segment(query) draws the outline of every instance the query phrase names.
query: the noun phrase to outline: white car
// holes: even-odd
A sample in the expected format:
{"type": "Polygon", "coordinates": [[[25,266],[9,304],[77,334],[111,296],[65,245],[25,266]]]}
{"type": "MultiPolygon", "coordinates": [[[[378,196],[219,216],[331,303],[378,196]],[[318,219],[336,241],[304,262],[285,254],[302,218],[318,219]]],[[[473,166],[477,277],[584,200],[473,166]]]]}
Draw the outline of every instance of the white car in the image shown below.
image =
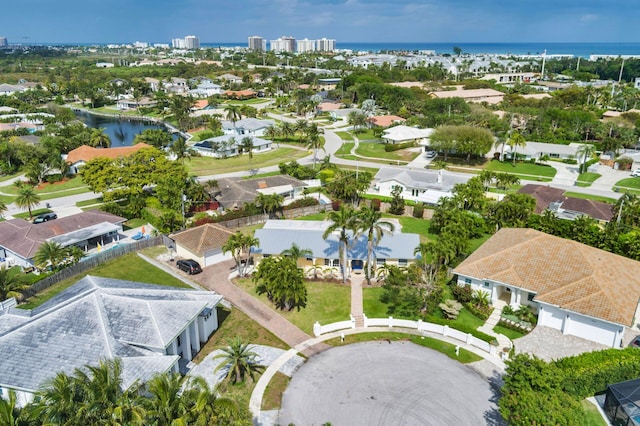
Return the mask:
{"type": "Polygon", "coordinates": [[[639,169],[635,169],[631,174],[631,177],[640,177],[640,167],[639,169]]]}
{"type": "Polygon", "coordinates": [[[437,156],[437,152],[435,151],[427,151],[426,154],[426,158],[430,158],[428,159],[435,158],[437,156]]]}

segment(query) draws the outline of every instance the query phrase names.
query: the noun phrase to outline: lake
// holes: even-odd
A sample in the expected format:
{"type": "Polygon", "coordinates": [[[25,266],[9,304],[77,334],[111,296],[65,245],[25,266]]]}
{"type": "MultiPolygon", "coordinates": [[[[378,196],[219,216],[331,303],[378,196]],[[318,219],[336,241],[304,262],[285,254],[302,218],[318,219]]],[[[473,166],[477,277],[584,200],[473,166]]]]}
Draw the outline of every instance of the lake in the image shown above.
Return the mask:
{"type": "Polygon", "coordinates": [[[131,146],[136,135],[147,129],[166,129],[163,125],[132,119],[124,118],[118,118],[95,115],[84,111],[74,111],[77,117],[89,127],[94,128],[105,128],[105,133],[110,137],[112,147],[127,146],[131,146]]]}

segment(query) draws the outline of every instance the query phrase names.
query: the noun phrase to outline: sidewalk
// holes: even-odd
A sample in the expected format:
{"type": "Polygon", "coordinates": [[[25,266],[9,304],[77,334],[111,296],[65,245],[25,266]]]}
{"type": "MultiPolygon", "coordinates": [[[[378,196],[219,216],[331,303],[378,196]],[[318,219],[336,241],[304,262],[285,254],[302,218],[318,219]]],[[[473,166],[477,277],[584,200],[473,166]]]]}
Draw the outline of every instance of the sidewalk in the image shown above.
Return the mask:
{"type": "Polygon", "coordinates": [[[493,302],[494,310],[490,316],[483,325],[478,328],[478,331],[482,332],[488,335],[495,337],[498,343],[498,353],[502,353],[504,348],[509,348],[510,350],[513,346],[512,342],[505,336],[501,334],[494,332],[493,329],[498,323],[500,320],[500,316],[504,307],[507,306],[507,303],[499,299],[493,302]]]}
{"type": "Polygon", "coordinates": [[[363,292],[362,285],[365,279],[363,274],[352,274],[350,279],[351,287],[351,315],[355,318],[356,324],[355,322],[356,327],[364,327],[363,297],[363,292]]]}

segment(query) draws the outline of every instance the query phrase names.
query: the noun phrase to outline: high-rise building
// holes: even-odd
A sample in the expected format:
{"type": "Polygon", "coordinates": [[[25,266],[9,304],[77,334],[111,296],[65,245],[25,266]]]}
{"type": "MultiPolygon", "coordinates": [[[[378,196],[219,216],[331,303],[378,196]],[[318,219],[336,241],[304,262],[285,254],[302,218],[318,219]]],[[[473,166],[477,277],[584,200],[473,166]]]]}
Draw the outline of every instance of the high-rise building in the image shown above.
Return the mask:
{"type": "Polygon", "coordinates": [[[295,52],[296,42],[294,37],[287,36],[283,36],[275,40],[270,40],[270,45],[271,51],[278,52],[287,52],[291,53],[295,52]]]}
{"type": "Polygon", "coordinates": [[[200,47],[200,39],[194,35],[190,35],[185,37],[184,42],[185,40],[185,48],[188,49],[194,50],[195,49],[199,49],[200,47]]]}
{"type": "Polygon", "coordinates": [[[259,36],[250,36],[248,39],[248,49],[254,51],[265,51],[266,49],[266,40],[259,36]]]}
{"type": "Polygon", "coordinates": [[[172,48],[176,48],[183,49],[186,47],[185,40],[181,38],[174,38],[176,39],[172,39],[171,46],[172,44],[172,48]]]}
{"type": "Polygon", "coordinates": [[[297,52],[299,53],[312,52],[316,50],[316,42],[313,40],[308,40],[306,37],[305,39],[297,41],[297,52]]]}
{"type": "Polygon", "coordinates": [[[316,40],[316,50],[323,52],[331,52],[335,51],[336,45],[336,39],[331,39],[324,38],[316,40]]]}
{"type": "Polygon", "coordinates": [[[0,48],[4,48],[8,47],[8,42],[6,37],[0,37],[0,48]]]}

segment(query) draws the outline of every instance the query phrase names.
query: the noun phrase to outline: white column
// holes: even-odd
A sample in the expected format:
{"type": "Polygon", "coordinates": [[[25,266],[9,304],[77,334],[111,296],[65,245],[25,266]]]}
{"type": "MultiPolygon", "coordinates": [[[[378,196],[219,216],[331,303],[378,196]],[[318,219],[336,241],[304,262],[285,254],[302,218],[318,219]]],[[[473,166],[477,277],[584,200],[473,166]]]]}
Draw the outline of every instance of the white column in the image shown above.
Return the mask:
{"type": "Polygon", "coordinates": [[[569,332],[571,321],[570,316],[567,314],[564,319],[563,323],[562,332],[564,334],[568,334],[569,332]]]}
{"type": "Polygon", "coordinates": [[[197,317],[189,327],[193,329],[194,349],[195,347],[196,352],[199,352],[201,348],[201,344],[199,334],[198,318],[197,317]]]}
{"type": "Polygon", "coordinates": [[[190,331],[188,326],[184,333],[183,348],[183,356],[187,361],[191,361],[192,359],[191,346],[190,331]]]}
{"type": "Polygon", "coordinates": [[[174,339],[171,344],[171,348],[167,348],[167,355],[177,355],[178,353],[178,348],[177,339],[174,339]]]}

